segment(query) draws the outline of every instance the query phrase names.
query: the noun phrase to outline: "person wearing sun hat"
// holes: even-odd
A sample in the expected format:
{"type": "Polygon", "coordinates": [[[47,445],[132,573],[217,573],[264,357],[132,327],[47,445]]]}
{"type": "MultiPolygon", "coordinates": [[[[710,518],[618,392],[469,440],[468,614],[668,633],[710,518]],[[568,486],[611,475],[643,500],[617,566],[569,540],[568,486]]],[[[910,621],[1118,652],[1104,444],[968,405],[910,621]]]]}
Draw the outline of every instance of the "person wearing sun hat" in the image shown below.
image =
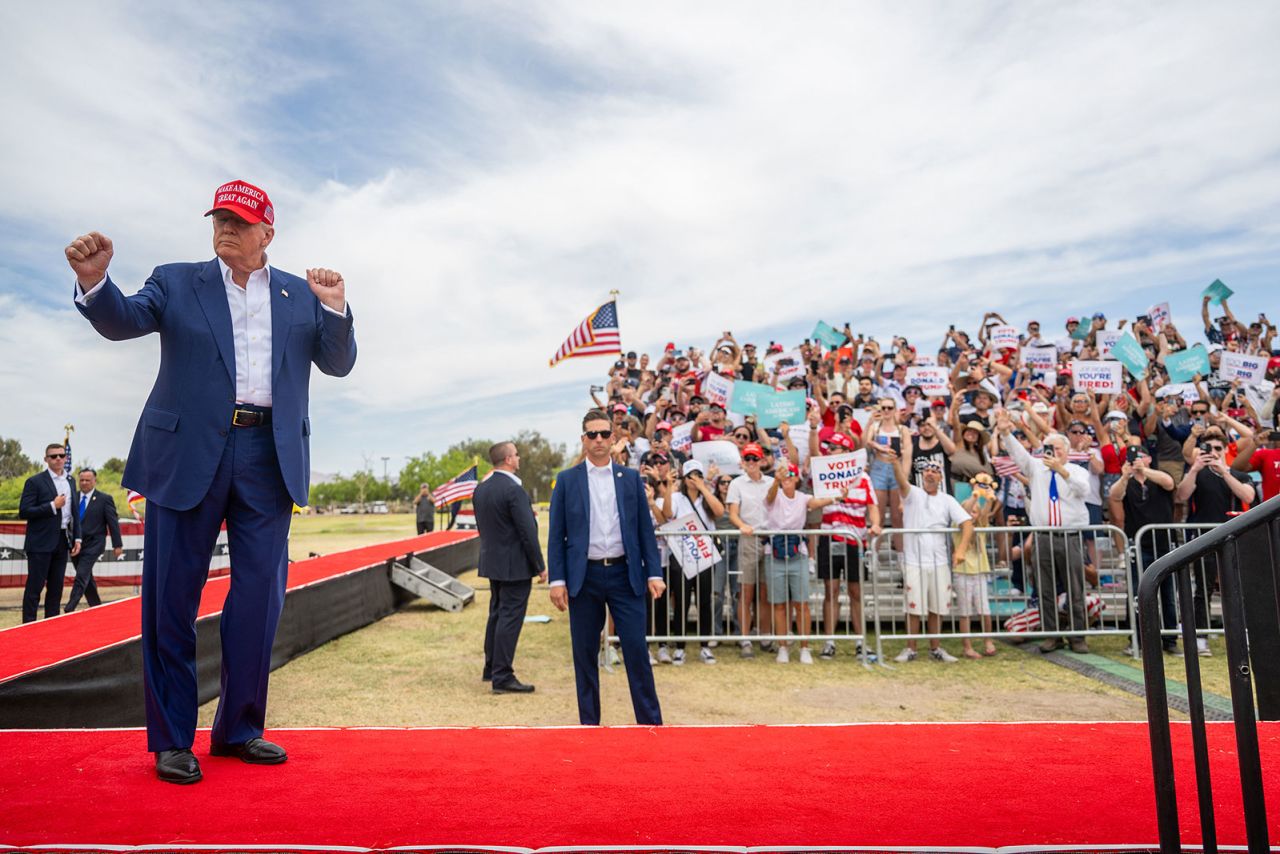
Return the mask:
{"type": "Polygon", "coordinates": [[[279,764],[287,759],[284,749],[262,738],[273,640],[283,604],[287,569],[287,539],[294,504],[307,505],[310,478],[308,392],[311,366],[336,377],[349,374],[357,357],[352,318],[341,273],[325,268],[308,269],[303,279],[268,265],[267,250],[275,234],[276,212],[267,192],[242,180],[219,186],[205,215],[211,217],[214,260],[157,266],[139,292],[126,298],[107,273],[115,245],[100,231],[75,238],[63,251],[76,277],[75,305],[103,337],[119,341],[158,332],[161,344],[158,376],[142,412],[123,477],[124,486],[147,496],[142,579],[142,651],[148,750],[155,754],[157,774],[166,783],[195,783],[203,777],[192,750],[198,711],[195,618],[217,535],[225,519],[235,569],[222,615],[222,684],[218,710],[213,721],[210,752],[255,764],[279,764]]]}

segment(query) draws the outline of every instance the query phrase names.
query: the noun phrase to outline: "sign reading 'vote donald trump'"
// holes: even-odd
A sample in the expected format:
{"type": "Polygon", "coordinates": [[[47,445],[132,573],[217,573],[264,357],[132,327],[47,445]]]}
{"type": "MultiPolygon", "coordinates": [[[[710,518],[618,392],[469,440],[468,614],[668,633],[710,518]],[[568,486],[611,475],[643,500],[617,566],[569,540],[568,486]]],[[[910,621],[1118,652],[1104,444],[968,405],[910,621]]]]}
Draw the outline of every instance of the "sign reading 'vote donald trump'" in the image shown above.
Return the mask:
{"type": "Polygon", "coordinates": [[[866,450],[860,449],[851,453],[811,458],[810,463],[814,486],[814,497],[819,498],[838,497],[842,489],[854,486],[864,473],[866,468],[866,450]]]}

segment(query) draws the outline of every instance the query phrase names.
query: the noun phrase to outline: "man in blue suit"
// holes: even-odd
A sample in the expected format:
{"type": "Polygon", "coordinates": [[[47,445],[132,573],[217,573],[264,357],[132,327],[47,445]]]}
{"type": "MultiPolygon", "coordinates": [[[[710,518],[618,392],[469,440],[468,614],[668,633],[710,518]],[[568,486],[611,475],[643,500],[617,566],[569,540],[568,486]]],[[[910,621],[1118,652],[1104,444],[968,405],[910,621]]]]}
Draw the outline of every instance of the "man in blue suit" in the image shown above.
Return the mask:
{"type": "Polygon", "coordinates": [[[115,341],[159,333],[161,349],[159,372],[136,429],[122,483],[147,497],[142,590],[142,636],[148,749],[156,754],[157,775],[166,782],[195,783],[202,775],[192,749],[197,713],[195,618],[219,529],[226,521],[232,569],[231,582],[221,617],[222,658],[220,702],[211,733],[211,753],[257,764],[277,764],[287,759],[284,749],[262,738],[272,646],[284,598],[287,572],[287,540],[293,505],[307,504],[309,484],[308,382],[312,363],[328,375],[346,376],[355,364],[356,348],[342,275],[327,269],[307,270],[306,280],[267,266],[266,250],[273,238],[275,211],[264,191],[240,180],[219,187],[212,208],[215,260],[158,266],[139,292],[126,298],[106,273],[114,248],[106,236],[94,231],[73,240],[64,252],[77,278],[76,306],[102,336],[115,341]]]}
{"type": "Polygon", "coordinates": [[[662,719],[646,642],[646,590],[654,598],[663,595],[665,584],[648,499],[637,471],[613,464],[610,455],[613,432],[611,421],[603,411],[591,410],[583,419],[584,462],[558,474],[551,500],[547,560],[552,603],[561,611],[568,609],[580,724],[598,726],[601,717],[598,654],[606,607],[612,615],[622,647],[636,722],[660,726],[662,719]]]}

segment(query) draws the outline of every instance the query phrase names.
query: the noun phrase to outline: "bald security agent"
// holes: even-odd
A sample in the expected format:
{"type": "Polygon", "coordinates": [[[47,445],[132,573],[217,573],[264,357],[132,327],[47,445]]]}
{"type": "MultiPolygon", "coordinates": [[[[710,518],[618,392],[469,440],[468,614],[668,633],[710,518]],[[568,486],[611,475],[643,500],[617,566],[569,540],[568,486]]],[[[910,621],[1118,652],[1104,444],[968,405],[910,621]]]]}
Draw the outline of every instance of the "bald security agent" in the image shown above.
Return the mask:
{"type": "Polygon", "coordinates": [[[661,725],[662,718],[646,642],[646,592],[655,599],[665,591],[662,566],[644,486],[637,471],[612,462],[613,427],[605,412],[591,409],[584,418],[582,439],[585,461],[558,474],[551,498],[548,546],[548,564],[551,603],[561,611],[568,609],[580,724],[597,726],[601,720],[598,657],[606,607],[614,621],[623,653],[636,722],[640,724],[661,725]]]}
{"type": "Polygon", "coordinates": [[[221,621],[222,661],[220,701],[211,732],[211,754],[263,765],[285,762],[285,750],[263,738],[271,650],[285,595],[288,535],[293,505],[307,504],[310,471],[308,389],[312,363],[329,376],[346,376],[355,364],[356,346],[342,275],[329,269],[310,269],[303,279],[269,266],[266,251],[274,236],[275,211],[266,192],[253,185],[238,180],[219,187],[205,216],[212,216],[214,260],[158,266],[137,294],[125,297],[107,274],[114,244],[96,231],[74,239],[64,253],[77,278],[75,305],[103,337],[118,341],[156,333],[160,336],[160,368],[136,429],[122,483],[147,497],[142,586],[142,642],[148,750],[154,752],[158,777],[167,783],[195,783],[203,777],[192,747],[197,716],[195,616],[219,530],[225,519],[233,571],[221,621]]]}
{"type": "Polygon", "coordinates": [[[490,606],[484,642],[485,663],[481,679],[492,682],[492,692],[496,694],[533,693],[534,686],[517,680],[512,665],[527,606],[534,576],[546,580],[546,570],[538,538],[537,523],[530,498],[518,476],[520,458],[516,444],[502,441],[489,449],[489,458],[495,469],[475,490],[472,500],[480,541],[479,576],[490,581],[490,606]]]}

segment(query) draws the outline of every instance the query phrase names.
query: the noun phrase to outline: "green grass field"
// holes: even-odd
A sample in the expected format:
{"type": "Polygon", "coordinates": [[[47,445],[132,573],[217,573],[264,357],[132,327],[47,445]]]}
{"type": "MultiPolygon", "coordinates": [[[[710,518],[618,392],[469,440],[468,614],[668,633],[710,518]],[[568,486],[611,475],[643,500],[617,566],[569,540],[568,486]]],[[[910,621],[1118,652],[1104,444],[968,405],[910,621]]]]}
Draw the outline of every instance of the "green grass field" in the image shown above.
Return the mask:
{"type": "MultiPolygon", "coordinates": [[[[272,726],[557,725],[577,723],[567,617],[551,607],[545,587],[535,586],[528,614],[550,616],[551,622],[526,624],[515,661],[519,677],[538,686],[531,696],[492,695],[481,680],[483,631],[488,605],[486,583],[472,572],[462,578],[478,590],[475,602],[456,615],[417,601],[375,624],[335,640],[277,670],[272,676],[269,721],[272,726]]],[[[1144,720],[1144,700],[1050,663],[1019,647],[1001,643],[997,657],[945,666],[924,659],[902,666],[864,668],[845,643],[835,661],[781,665],[764,655],[743,661],[733,645],[718,647],[719,664],[709,666],[696,661],[696,645],[685,667],[657,666],[656,676],[667,722],[687,724],[772,723],[825,723],[880,720],[1144,720]]],[[[415,527],[410,515],[296,516],[289,551],[294,560],[412,535],[415,527]]],[[[625,673],[602,673],[605,722],[632,723],[625,673]]],[[[1206,689],[1219,694],[1228,691],[1222,645],[1215,641],[1216,658],[1203,660],[1206,689]]],[[[0,626],[17,624],[21,591],[0,591],[0,626]]],[[[1125,664],[1137,664],[1121,654],[1124,638],[1091,639],[1093,652],[1125,664]]],[[[108,598],[133,594],[131,588],[106,588],[108,598]]],[[[214,704],[201,708],[201,724],[211,723],[214,704]]],[[[1181,661],[1165,659],[1170,675],[1181,672],[1181,661]]],[[[943,645],[959,655],[959,641],[943,645]]],[[[886,653],[893,655],[899,647],[886,644],[886,653]]]]}

